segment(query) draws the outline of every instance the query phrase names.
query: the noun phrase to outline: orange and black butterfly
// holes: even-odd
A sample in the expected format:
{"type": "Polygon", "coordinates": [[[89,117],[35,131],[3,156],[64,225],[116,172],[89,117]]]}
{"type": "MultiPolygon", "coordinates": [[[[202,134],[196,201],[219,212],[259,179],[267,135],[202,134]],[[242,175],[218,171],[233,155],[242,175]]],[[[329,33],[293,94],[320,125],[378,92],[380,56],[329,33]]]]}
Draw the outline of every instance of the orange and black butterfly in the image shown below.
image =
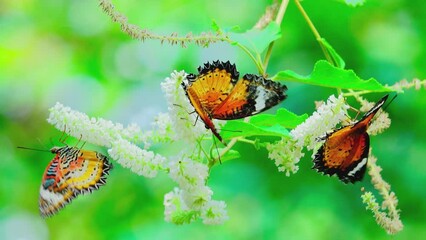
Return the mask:
{"type": "Polygon", "coordinates": [[[69,203],[76,197],[81,194],[90,193],[106,183],[106,178],[113,166],[109,161],[107,157],[95,151],[82,150],[75,147],[66,146],[62,147],[54,147],[50,150],[55,156],[48,165],[43,175],[42,182],[40,189],[39,205],[40,215],[44,217],[52,216],[69,203]]]}
{"type": "Polygon", "coordinates": [[[339,179],[345,183],[354,183],[358,181],[361,181],[365,173],[369,154],[369,137],[367,130],[372,119],[388,98],[388,95],[386,95],[376,103],[374,107],[369,110],[361,119],[354,124],[342,127],[327,135],[322,140],[326,140],[315,155],[313,160],[314,164],[313,169],[328,175],[337,175],[339,179]]]}
{"type": "Polygon", "coordinates": [[[190,74],[187,77],[187,82],[182,82],[182,85],[190,102],[199,116],[205,124],[206,128],[211,130],[220,141],[225,144],[214,125],[211,119],[229,120],[238,119],[254,115],[275,106],[287,97],[285,93],[287,87],[271,80],[252,74],[246,74],[240,79],[235,65],[228,62],[214,61],[212,64],[208,62],[198,68],[198,75],[190,74]]]}

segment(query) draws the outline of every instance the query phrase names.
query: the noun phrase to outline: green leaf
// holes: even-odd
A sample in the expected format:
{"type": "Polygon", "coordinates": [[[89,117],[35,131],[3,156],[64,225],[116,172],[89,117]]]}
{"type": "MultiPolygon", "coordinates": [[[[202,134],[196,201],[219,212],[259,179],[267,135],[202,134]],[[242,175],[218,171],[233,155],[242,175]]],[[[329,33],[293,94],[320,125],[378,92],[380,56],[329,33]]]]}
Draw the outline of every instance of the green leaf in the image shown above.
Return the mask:
{"type": "Polygon", "coordinates": [[[281,31],[279,25],[274,22],[270,22],[268,26],[261,30],[256,29],[252,29],[247,31],[243,33],[231,32],[229,33],[229,37],[232,42],[232,44],[237,45],[241,45],[247,48],[253,53],[260,55],[268,46],[272,42],[280,38],[281,36],[281,31]]]}
{"type": "Polygon", "coordinates": [[[222,129],[221,134],[224,139],[230,139],[236,137],[262,136],[278,136],[276,137],[288,136],[289,134],[288,130],[279,124],[268,126],[257,126],[253,124],[245,122],[242,120],[234,120],[232,121],[228,121],[222,129]]]}
{"type": "Polygon", "coordinates": [[[355,74],[353,70],[347,70],[332,66],[330,63],[324,60],[321,60],[315,63],[314,69],[311,74],[307,76],[303,76],[296,73],[290,70],[282,71],[276,74],[272,79],[277,80],[289,81],[298,82],[306,84],[316,85],[325,87],[346,89],[359,90],[368,90],[374,92],[389,92],[393,91],[393,90],[380,84],[376,79],[372,78],[365,80],[361,79],[355,74]]]}
{"type": "Polygon", "coordinates": [[[307,114],[300,115],[300,116],[293,113],[287,110],[287,109],[282,108],[277,111],[276,115],[268,114],[261,114],[251,117],[250,122],[252,124],[258,126],[270,126],[278,124],[286,128],[292,129],[296,127],[298,125],[305,121],[308,116],[307,114]]]}
{"type": "Polygon", "coordinates": [[[365,2],[365,0],[339,0],[339,2],[342,2],[349,6],[354,7],[358,6],[362,6],[365,2]]]}
{"type": "Polygon", "coordinates": [[[323,38],[322,38],[318,40],[320,43],[326,50],[332,59],[334,63],[334,65],[338,67],[339,68],[344,69],[345,67],[345,63],[343,59],[331,45],[323,38]]]}
{"type": "Polygon", "coordinates": [[[212,25],[211,26],[214,31],[217,32],[221,31],[221,28],[220,27],[215,20],[212,20],[212,25]]]}
{"type": "MultiPolygon", "coordinates": [[[[228,150],[225,155],[220,158],[220,160],[223,164],[223,162],[239,158],[241,157],[240,153],[238,151],[234,150],[230,149],[232,150],[228,150]]],[[[217,150],[215,149],[212,150],[212,154],[215,159],[217,159],[218,155],[218,151],[220,153],[224,151],[226,149],[222,148],[217,148],[217,150]]]]}

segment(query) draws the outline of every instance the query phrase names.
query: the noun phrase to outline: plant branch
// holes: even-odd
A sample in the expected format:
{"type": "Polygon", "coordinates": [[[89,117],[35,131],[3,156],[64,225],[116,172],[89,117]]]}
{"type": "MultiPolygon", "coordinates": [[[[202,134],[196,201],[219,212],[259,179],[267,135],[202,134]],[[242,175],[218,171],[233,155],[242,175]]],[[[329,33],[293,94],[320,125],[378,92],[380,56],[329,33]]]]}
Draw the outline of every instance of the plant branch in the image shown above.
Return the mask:
{"type": "Polygon", "coordinates": [[[332,58],[327,50],[320,41],[321,37],[319,33],[310,19],[306,12],[302,6],[300,2],[300,0],[295,0],[295,3],[297,7],[306,21],[308,25],[313,33],[321,48],[327,60],[328,61],[334,65],[336,65],[335,64],[332,58]]]}
{"type": "MultiPolygon", "coordinates": [[[[290,0],[283,0],[279,8],[275,21],[280,27],[281,24],[288,5],[289,1],[290,0]]],[[[272,52],[275,40],[269,44],[263,63],[263,67],[262,72],[259,73],[263,75],[264,76],[266,76],[266,72],[272,52]]]]}
{"type": "Polygon", "coordinates": [[[186,47],[186,44],[190,43],[194,43],[199,46],[206,47],[213,43],[221,41],[230,42],[230,40],[220,32],[214,33],[210,32],[202,33],[199,35],[193,35],[192,33],[188,33],[184,36],[180,36],[176,33],[172,33],[168,36],[164,35],[159,35],[151,32],[146,29],[142,29],[136,25],[128,23],[127,17],[115,9],[115,7],[110,0],[99,0],[99,4],[103,11],[110,17],[112,21],[120,24],[122,31],[126,33],[133,38],[143,41],[147,39],[153,39],[158,40],[162,43],[166,42],[172,45],[180,44],[182,47],[186,47]]]}

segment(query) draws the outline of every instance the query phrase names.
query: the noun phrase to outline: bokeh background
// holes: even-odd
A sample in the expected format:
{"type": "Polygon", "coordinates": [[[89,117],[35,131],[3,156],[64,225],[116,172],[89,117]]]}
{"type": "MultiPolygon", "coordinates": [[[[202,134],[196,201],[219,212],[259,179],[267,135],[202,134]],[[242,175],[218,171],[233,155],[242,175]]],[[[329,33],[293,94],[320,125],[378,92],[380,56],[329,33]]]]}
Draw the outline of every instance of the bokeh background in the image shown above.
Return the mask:
{"type": "MultiPolygon", "coordinates": [[[[190,72],[207,60],[229,60],[236,63],[241,73],[255,72],[255,66],[246,55],[236,48],[222,43],[203,48],[192,45],[182,48],[148,40],[142,43],[127,36],[99,9],[97,1],[17,0],[1,0],[0,5],[0,239],[281,239],[391,239],[376,223],[361,201],[361,187],[371,188],[368,175],[361,184],[345,185],[336,179],[320,175],[311,169],[312,164],[309,154],[301,161],[299,173],[288,177],[279,172],[265,151],[256,151],[252,146],[241,144],[236,146],[243,157],[213,168],[209,182],[214,192],[214,199],[226,200],[230,219],[222,226],[206,226],[199,221],[189,225],[177,226],[164,221],[163,196],[176,185],[163,173],[154,179],[145,179],[116,164],[107,185],[93,194],[79,197],[54,217],[44,220],[38,215],[38,196],[41,177],[47,164],[53,157],[50,153],[21,150],[15,147],[22,146],[46,149],[58,144],[61,133],[46,122],[48,111],[57,101],[90,115],[126,124],[134,122],[147,129],[157,113],[166,111],[166,104],[159,83],[175,69],[190,72]]],[[[307,0],[302,3],[319,31],[336,49],[346,61],[347,67],[353,69],[363,78],[374,77],[384,84],[392,84],[403,79],[426,78],[426,4],[420,0],[367,1],[364,7],[351,8],[338,1],[325,0],[319,1],[307,0]]],[[[393,239],[415,239],[426,235],[426,140],[425,135],[426,95],[424,88],[418,91],[411,89],[398,96],[388,109],[393,122],[391,128],[371,140],[378,162],[383,168],[383,177],[389,182],[399,198],[399,206],[405,229],[393,239]]],[[[128,16],[131,22],[159,33],[198,33],[209,30],[213,18],[221,26],[228,27],[238,25],[243,29],[252,28],[270,1],[232,1],[121,0],[116,2],[117,8],[128,16]]],[[[321,51],[295,5],[291,0],[282,25],[283,37],[275,45],[268,72],[272,75],[281,70],[290,69],[302,74],[309,74],[316,60],[323,58],[321,51]]],[[[310,113],[314,110],[313,100],[325,100],[334,90],[319,87],[288,83],[288,98],[281,106],[299,114],[310,113]]],[[[368,94],[367,98],[374,102],[383,94],[368,94]]],[[[101,148],[86,144],[85,148],[106,152],[101,148]]]]}

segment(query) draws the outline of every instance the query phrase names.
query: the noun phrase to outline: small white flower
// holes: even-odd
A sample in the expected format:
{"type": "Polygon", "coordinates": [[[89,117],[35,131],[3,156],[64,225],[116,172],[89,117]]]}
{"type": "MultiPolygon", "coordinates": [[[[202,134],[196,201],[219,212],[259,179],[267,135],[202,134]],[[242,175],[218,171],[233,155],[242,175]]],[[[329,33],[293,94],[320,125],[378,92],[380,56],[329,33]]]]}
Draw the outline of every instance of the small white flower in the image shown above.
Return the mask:
{"type": "Polygon", "coordinates": [[[170,134],[171,136],[173,133],[173,131],[171,129],[172,122],[169,114],[165,113],[159,113],[152,124],[153,126],[153,128],[155,128],[157,132],[157,135],[162,137],[165,138],[170,138],[170,134]]]}
{"type": "MultiPolygon", "coordinates": [[[[367,132],[371,135],[376,135],[381,133],[385,130],[390,127],[391,121],[389,117],[389,114],[381,109],[380,108],[370,123],[370,126],[368,127],[367,132]]],[[[359,100],[361,104],[360,111],[364,112],[368,112],[372,108],[373,108],[376,103],[367,101],[366,99],[359,97],[358,100],[359,100]]]]}
{"type": "Polygon", "coordinates": [[[205,204],[201,212],[201,218],[203,219],[203,223],[205,224],[214,225],[222,224],[227,220],[229,219],[228,214],[227,216],[226,206],[225,202],[212,200],[205,204]]]}
{"type": "Polygon", "coordinates": [[[371,135],[376,135],[381,133],[385,130],[390,127],[391,121],[391,120],[388,113],[382,110],[379,110],[379,111],[370,123],[370,126],[368,127],[367,132],[371,135]]]}
{"type": "Polygon", "coordinates": [[[168,193],[164,196],[164,200],[165,212],[164,210],[165,221],[170,222],[177,224],[189,223],[196,219],[197,212],[192,210],[187,206],[183,200],[182,195],[182,190],[178,188],[174,188],[174,190],[168,193]]]}
{"type": "Polygon", "coordinates": [[[125,129],[122,124],[115,124],[110,121],[100,118],[90,118],[85,114],[64,106],[60,103],[56,103],[56,105],[50,109],[50,114],[47,120],[50,124],[54,125],[58,130],[63,131],[70,135],[85,141],[98,145],[109,147],[111,146],[111,142],[120,137],[130,140],[140,140],[141,132],[139,128],[135,125],[131,125],[125,129]]]}
{"type": "Polygon", "coordinates": [[[285,172],[286,176],[290,176],[290,173],[296,173],[299,168],[297,165],[300,160],[304,155],[302,152],[303,147],[294,140],[289,138],[283,138],[277,142],[272,144],[268,143],[266,147],[269,153],[268,157],[275,161],[275,165],[277,166],[279,171],[285,172]]]}
{"type": "Polygon", "coordinates": [[[334,128],[337,124],[341,122],[347,118],[347,114],[346,110],[350,107],[345,103],[343,96],[341,95],[337,98],[332,94],[328,99],[326,103],[321,105],[312,115],[301,124],[291,131],[290,133],[300,146],[306,146],[310,150],[314,149],[317,144],[317,139],[325,135],[325,133],[329,131],[334,128]]]}
{"type": "Polygon", "coordinates": [[[150,178],[157,176],[157,171],[164,168],[163,166],[166,160],[165,158],[153,152],[142,149],[126,140],[122,139],[118,139],[112,143],[112,148],[108,150],[109,155],[124,167],[129,168],[134,172],[140,175],[150,178]]]}
{"type": "Polygon", "coordinates": [[[175,157],[170,160],[169,165],[169,174],[172,179],[179,184],[182,189],[195,189],[201,185],[205,185],[205,181],[208,175],[208,169],[207,165],[197,162],[189,158],[183,157],[175,157]]]}
{"type": "Polygon", "coordinates": [[[207,186],[203,185],[199,185],[199,186],[192,187],[191,189],[184,190],[182,195],[183,199],[187,206],[194,210],[200,210],[207,202],[211,201],[211,196],[213,195],[213,191],[207,186]]]}
{"type": "Polygon", "coordinates": [[[148,144],[145,144],[145,148],[149,147],[149,142],[156,143],[168,143],[172,142],[173,139],[175,139],[175,133],[172,128],[172,122],[169,114],[167,113],[159,113],[152,123],[151,122],[152,127],[151,131],[146,132],[143,138],[148,144]]]}
{"type": "Polygon", "coordinates": [[[168,108],[173,130],[176,134],[175,136],[175,140],[184,140],[192,144],[197,139],[206,133],[206,130],[201,121],[196,119],[197,113],[189,114],[195,110],[190,103],[181,85],[182,81],[185,79],[187,74],[183,71],[178,72],[174,71],[170,77],[166,78],[164,82],[161,83],[162,90],[165,93],[168,104],[168,108]]]}
{"type": "Polygon", "coordinates": [[[174,188],[174,190],[164,195],[164,203],[165,209],[164,213],[166,221],[170,222],[172,218],[172,215],[175,211],[180,210],[189,210],[189,209],[185,204],[182,198],[182,190],[178,188],[174,188]]]}

